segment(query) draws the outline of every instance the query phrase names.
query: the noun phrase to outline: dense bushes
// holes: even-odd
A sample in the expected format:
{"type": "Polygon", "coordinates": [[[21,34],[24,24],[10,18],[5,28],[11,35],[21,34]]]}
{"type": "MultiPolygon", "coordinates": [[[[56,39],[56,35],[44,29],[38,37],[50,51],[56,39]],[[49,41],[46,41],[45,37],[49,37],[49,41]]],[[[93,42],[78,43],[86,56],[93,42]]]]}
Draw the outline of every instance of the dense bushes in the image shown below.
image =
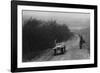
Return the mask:
{"type": "Polygon", "coordinates": [[[54,47],[55,44],[54,43],[55,40],[57,40],[57,42],[67,41],[72,35],[72,34],[67,26],[63,24],[58,24],[55,20],[53,21],[43,21],[35,19],[33,19],[29,20],[26,24],[23,25],[23,32],[22,30],[23,36],[22,34],[23,38],[23,57],[24,59],[27,55],[27,59],[29,58],[28,55],[31,57],[31,52],[32,54],[32,56],[38,55],[40,51],[42,51],[48,48],[50,48],[54,47]]]}

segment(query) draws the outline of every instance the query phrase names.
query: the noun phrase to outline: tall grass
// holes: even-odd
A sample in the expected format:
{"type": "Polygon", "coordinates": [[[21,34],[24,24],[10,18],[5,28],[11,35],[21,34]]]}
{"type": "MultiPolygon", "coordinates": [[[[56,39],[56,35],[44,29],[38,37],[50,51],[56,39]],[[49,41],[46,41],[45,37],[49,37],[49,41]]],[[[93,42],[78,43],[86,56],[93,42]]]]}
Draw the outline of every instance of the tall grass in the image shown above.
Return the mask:
{"type": "Polygon", "coordinates": [[[45,21],[34,19],[29,20],[27,23],[26,22],[23,26],[22,31],[23,34],[22,35],[23,40],[22,38],[23,42],[22,41],[23,45],[22,53],[23,57],[23,61],[29,60],[40,54],[40,52],[43,53],[41,52],[49,48],[53,48],[55,46],[54,41],[57,40],[57,42],[67,41],[73,34],[71,33],[67,25],[63,24],[60,24],[55,21],[55,20],[45,22],[47,21],[45,21]]]}

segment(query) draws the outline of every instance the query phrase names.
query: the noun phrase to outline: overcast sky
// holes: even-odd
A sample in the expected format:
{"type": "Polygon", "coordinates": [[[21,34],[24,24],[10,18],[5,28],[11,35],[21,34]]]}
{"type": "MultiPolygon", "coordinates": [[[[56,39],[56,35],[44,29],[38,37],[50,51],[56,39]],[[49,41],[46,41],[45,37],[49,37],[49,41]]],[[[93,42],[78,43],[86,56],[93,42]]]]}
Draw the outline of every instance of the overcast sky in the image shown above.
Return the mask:
{"type": "Polygon", "coordinates": [[[56,20],[58,24],[59,23],[68,25],[70,29],[77,29],[88,28],[90,25],[90,14],[88,13],[82,13],[68,12],[49,12],[43,11],[45,12],[41,11],[25,11],[24,9],[23,14],[23,22],[26,21],[32,17],[33,18],[40,19],[45,21],[50,20],[56,20]]]}

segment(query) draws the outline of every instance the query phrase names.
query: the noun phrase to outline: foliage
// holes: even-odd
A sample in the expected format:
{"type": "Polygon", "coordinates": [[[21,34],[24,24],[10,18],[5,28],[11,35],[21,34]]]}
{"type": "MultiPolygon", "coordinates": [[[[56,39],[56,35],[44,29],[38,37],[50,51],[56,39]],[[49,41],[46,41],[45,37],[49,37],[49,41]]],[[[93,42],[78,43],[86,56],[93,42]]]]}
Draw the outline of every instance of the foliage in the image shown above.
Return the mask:
{"type": "Polygon", "coordinates": [[[72,36],[72,34],[69,29],[67,25],[63,24],[58,24],[55,20],[49,21],[45,22],[47,21],[43,21],[35,19],[30,19],[27,23],[23,25],[22,33],[23,33],[22,37],[23,39],[23,43],[22,41],[23,45],[23,58],[26,58],[27,56],[27,59],[32,58],[31,56],[35,57],[36,54],[37,56],[40,52],[41,51],[46,50],[46,49],[54,47],[55,44],[54,43],[55,40],[57,40],[57,42],[61,42],[66,41],[72,36]]]}

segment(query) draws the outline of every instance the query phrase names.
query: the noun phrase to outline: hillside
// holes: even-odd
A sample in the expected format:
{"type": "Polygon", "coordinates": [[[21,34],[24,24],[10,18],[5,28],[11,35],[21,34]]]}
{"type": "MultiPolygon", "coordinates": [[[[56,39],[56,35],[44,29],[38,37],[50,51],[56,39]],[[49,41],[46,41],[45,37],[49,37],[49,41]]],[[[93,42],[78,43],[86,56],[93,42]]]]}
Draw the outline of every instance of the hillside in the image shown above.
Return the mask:
{"type": "Polygon", "coordinates": [[[84,28],[86,29],[77,30],[73,30],[74,33],[82,35],[82,36],[86,43],[85,44],[84,48],[89,50],[90,52],[90,28],[84,28]]]}
{"type": "Polygon", "coordinates": [[[37,55],[36,57],[31,59],[32,60],[28,60],[25,62],[36,62],[49,61],[53,61],[66,60],[78,60],[85,59],[89,59],[89,54],[87,49],[80,49],[78,45],[80,39],[79,36],[75,35],[73,38],[68,40],[69,41],[64,42],[66,47],[66,52],[64,54],[60,54],[55,56],[52,54],[54,54],[54,50],[52,48],[50,49],[45,50],[41,55],[37,55]]]}

